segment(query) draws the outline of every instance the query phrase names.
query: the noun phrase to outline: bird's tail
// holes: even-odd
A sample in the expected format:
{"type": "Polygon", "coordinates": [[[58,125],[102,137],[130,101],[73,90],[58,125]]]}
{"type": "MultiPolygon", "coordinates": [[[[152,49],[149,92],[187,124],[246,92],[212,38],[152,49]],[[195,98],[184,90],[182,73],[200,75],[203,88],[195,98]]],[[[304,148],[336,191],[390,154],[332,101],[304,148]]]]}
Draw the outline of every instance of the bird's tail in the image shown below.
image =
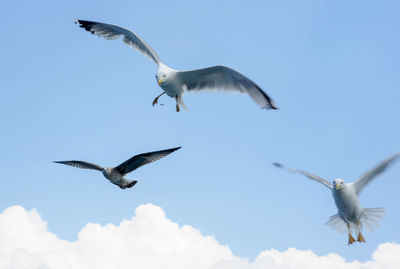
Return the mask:
{"type": "Polygon", "coordinates": [[[362,214],[361,219],[362,226],[365,226],[367,230],[371,231],[379,225],[379,221],[383,218],[385,211],[385,209],[383,208],[365,208],[361,209],[363,210],[362,214]]]}
{"type": "Polygon", "coordinates": [[[339,215],[340,214],[334,214],[336,215],[332,215],[326,224],[331,228],[338,231],[339,233],[343,233],[347,230],[347,226],[346,224],[339,215]]]}
{"type": "Polygon", "coordinates": [[[134,180],[132,180],[128,182],[123,188],[124,189],[133,187],[138,181],[134,180]]]}
{"type": "MultiPolygon", "coordinates": [[[[371,231],[379,225],[379,221],[382,219],[385,212],[384,208],[363,208],[362,211],[361,219],[360,220],[361,224],[359,228],[366,227],[367,230],[371,231]]],[[[336,215],[332,215],[326,224],[333,229],[338,231],[339,233],[343,233],[347,231],[347,225],[345,221],[338,215],[340,214],[334,214],[336,215]]],[[[358,231],[358,227],[354,223],[350,223],[350,231],[353,232],[358,231]]]]}

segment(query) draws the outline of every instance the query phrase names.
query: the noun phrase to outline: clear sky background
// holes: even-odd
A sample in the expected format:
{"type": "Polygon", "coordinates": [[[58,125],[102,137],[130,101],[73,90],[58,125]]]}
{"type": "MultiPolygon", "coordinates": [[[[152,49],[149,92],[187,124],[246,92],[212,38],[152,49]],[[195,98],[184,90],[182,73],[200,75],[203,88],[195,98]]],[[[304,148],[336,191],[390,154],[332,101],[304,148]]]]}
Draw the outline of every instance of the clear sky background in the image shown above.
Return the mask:
{"type": "Polygon", "coordinates": [[[278,161],[289,166],[303,169],[330,180],[339,177],[349,182],[400,149],[400,22],[398,1],[233,1],[11,1],[0,1],[1,48],[0,74],[1,166],[0,211],[17,204],[29,209],[36,208],[52,232],[69,241],[77,240],[78,233],[87,223],[116,224],[132,216],[139,205],[151,203],[161,207],[173,222],[191,225],[206,235],[213,235],[221,244],[228,245],[236,256],[253,259],[264,249],[310,249],[320,256],[333,252],[349,260],[366,261],[381,242],[400,242],[400,195],[400,163],[396,164],[364,190],[360,198],[362,207],[386,207],[387,214],[375,232],[364,232],[367,243],[347,247],[347,237],[323,225],[336,210],[331,194],[324,186],[302,177],[274,168],[270,163],[278,161]],[[152,100],[162,92],[155,80],[156,66],[150,60],[120,41],[109,41],[91,35],[73,23],[74,18],[112,23],[134,30],[153,47],[163,62],[173,68],[185,70],[220,64],[231,66],[251,78],[271,96],[280,109],[276,111],[261,110],[248,96],[218,93],[186,94],[183,99],[190,110],[176,113],[174,100],[165,96],[160,98],[161,106],[151,107],[152,100]],[[134,188],[124,191],[109,183],[99,173],[53,164],[53,160],[83,160],[113,167],[137,153],[182,146],[180,150],[157,162],[139,169],[127,177],[140,180],[134,188]]]}

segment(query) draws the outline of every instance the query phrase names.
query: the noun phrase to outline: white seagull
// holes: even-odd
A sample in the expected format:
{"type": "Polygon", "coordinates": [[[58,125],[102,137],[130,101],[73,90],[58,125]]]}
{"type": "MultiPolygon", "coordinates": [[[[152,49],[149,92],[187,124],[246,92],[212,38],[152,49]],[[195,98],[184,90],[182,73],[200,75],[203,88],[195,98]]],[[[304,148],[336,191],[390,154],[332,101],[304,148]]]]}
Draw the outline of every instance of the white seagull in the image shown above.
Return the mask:
{"type": "Polygon", "coordinates": [[[74,160],[72,161],[55,161],[53,162],[71,166],[79,168],[87,169],[91,169],[101,171],[106,178],[112,183],[118,186],[122,189],[130,188],[134,186],[137,182],[137,180],[130,180],[125,178],[125,175],[142,166],[158,160],[171,153],[181,148],[181,147],[174,148],[146,153],[139,154],[134,156],[126,161],[117,166],[113,168],[99,166],[99,165],[87,162],[74,160]]]}
{"type": "Polygon", "coordinates": [[[206,89],[211,90],[217,90],[232,91],[249,94],[254,101],[263,108],[268,109],[278,109],[271,99],[261,88],[248,78],[232,68],[224,66],[214,66],[202,69],[187,71],[180,71],[171,68],[162,63],[157,55],[154,51],[139,35],[134,32],[116,25],[83,20],[77,20],[74,22],[86,30],[103,38],[111,40],[117,39],[122,36],[122,41],[128,45],[138,50],[142,53],[150,58],[158,67],[156,78],[157,82],[164,92],[155,98],[153,102],[153,106],[158,103],[158,98],[165,93],[176,100],[176,109],[179,113],[179,105],[185,107],[182,97],[185,91],[197,91],[206,89]]]}
{"type": "Polygon", "coordinates": [[[361,232],[363,225],[371,229],[378,224],[378,221],[384,216],[384,208],[361,208],[358,197],[361,192],[373,179],[384,171],[395,160],[400,157],[400,153],[398,153],[380,163],[372,169],[365,173],[353,183],[346,183],[341,179],[335,179],[332,184],[328,181],[305,171],[297,169],[288,168],[279,163],[272,163],[277,167],[296,173],[299,173],[324,185],[331,190],[334,200],[338,210],[338,214],[333,215],[326,224],[340,232],[344,232],[347,226],[349,239],[348,242],[349,245],[356,241],[351,234],[353,230],[358,232],[357,241],[362,242],[366,242],[361,232]]]}

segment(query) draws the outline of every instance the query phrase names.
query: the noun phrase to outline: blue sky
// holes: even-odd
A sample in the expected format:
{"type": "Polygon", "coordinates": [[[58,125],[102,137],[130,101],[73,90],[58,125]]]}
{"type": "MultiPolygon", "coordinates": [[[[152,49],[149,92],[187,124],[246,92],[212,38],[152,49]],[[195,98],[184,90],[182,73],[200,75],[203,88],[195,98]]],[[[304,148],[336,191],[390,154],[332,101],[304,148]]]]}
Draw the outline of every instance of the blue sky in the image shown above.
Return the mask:
{"type": "Polygon", "coordinates": [[[172,221],[197,227],[203,234],[212,235],[222,244],[229,245],[235,255],[252,259],[265,249],[311,249],[319,255],[335,252],[349,260],[366,261],[381,242],[400,242],[399,164],[393,166],[362,193],[361,204],[365,207],[386,207],[387,214],[375,232],[364,232],[368,244],[347,246],[346,236],[337,233],[324,224],[336,210],[330,193],[321,185],[296,175],[286,173],[271,166],[274,161],[309,171],[330,180],[339,177],[351,182],[383,159],[400,150],[400,76],[398,1],[309,1],[305,4],[298,1],[200,1],[193,2],[169,1],[69,1],[61,4],[51,1],[1,1],[0,8],[1,37],[0,96],[2,187],[0,191],[0,211],[17,204],[27,209],[36,208],[48,223],[48,229],[63,239],[73,241],[86,223],[117,223],[133,215],[136,207],[148,203],[160,206],[172,221]],[[148,59],[119,41],[108,41],[89,34],[73,23],[74,18],[112,23],[132,29],[151,45],[165,63],[175,69],[192,69],[221,64],[231,66],[251,78],[269,94],[279,107],[278,111],[263,111],[246,96],[217,93],[187,94],[184,99],[189,110],[176,113],[174,100],[164,96],[159,99],[163,106],[151,107],[152,100],[161,92],[155,80],[156,66],[148,59]],[[76,159],[114,166],[135,154],[182,145],[180,150],[157,162],[135,171],[129,178],[140,180],[133,189],[123,191],[110,184],[98,173],[56,165],[50,161],[76,159]]]}

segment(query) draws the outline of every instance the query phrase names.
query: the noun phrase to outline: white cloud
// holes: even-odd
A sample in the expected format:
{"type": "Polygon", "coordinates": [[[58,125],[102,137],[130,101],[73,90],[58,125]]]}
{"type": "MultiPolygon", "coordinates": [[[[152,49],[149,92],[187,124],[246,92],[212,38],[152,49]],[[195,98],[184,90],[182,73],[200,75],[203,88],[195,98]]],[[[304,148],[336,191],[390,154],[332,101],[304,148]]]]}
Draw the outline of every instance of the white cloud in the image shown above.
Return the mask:
{"type": "Polygon", "coordinates": [[[122,221],[118,226],[112,224],[102,225],[89,223],[81,230],[77,241],[71,242],[59,239],[56,235],[48,231],[46,222],[42,220],[40,216],[36,210],[27,211],[19,206],[10,207],[0,214],[0,269],[43,269],[47,268],[56,269],[106,269],[111,268],[170,269],[264,269],[328,268],[361,269],[400,268],[400,245],[392,243],[381,244],[374,253],[371,261],[361,263],[356,261],[347,262],[337,254],[331,254],[324,256],[318,256],[310,250],[304,251],[291,248],[282,252],[274,249],[262,251],[253,262],[234,256],[228,246],[221,245],[211,236],[204,236],[196,229],[190,226],[180,226],[166,218],[165,214],[161,208],[150,204],[137,207],[135,216],[130,219],[122,221]]]}

